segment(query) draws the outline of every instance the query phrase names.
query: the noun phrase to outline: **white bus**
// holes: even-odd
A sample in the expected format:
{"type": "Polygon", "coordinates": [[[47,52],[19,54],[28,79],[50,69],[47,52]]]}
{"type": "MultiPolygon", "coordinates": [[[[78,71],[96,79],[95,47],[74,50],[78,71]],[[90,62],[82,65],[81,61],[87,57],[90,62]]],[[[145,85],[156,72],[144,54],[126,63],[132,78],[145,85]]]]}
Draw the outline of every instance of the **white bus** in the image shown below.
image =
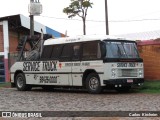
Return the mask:
{"type": "Polygon", "coordinates": [[[42,53],[38,52],[31,52],[30,56],[25,58],[23,53],[24,49],[21,51],[21,55],[16,63],[14,63],[10,70],[11,76],[11,84],[16,86],[18,90],[22,91],[29,90],[33,87],[40,86],[45,89],[52,89],[55,87],[82,87],[86,89],[90,93],[100,93],[103,89],[108,88],[113,88],[121,92],[129,91],[132,86],[137,85],[139,86],[143,84],[144,80],[143,60],[140,58],[135,41],[126,40],[104,35],[105,36],[101,36],[94,35],[90,36],[85,36],[69,37],[54,39],[49,39],[45,40],[42,48],[42,53]]]}

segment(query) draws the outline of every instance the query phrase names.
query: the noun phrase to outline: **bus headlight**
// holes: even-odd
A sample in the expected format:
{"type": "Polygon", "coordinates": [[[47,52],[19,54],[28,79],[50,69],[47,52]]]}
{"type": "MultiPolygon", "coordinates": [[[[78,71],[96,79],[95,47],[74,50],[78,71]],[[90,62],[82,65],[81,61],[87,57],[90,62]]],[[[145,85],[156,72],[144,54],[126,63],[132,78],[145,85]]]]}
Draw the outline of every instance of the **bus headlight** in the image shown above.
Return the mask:
{"type": "Polygon", "coordinates": [[[142,77],[142,74],[139,74],[139,77],[142,77]]]}
{"type": "Polygon", "coordinates": [[[112,74],[111,77],[114,78],[116,77],[116,71],[117,70],[113,69],[111,71],[112,74]]]}
{"type": "Polygon", "coordinates": [[[115,78],[116,76],[116,74],[114,73],[112,73],[112,78],[115,78]]]}
{"type": "Polygon", "coordinates": [[[142,73],[143,72],[142,69],[139,69],[139,73],[142,73]]]}
{"type": "Polygon", "coordinates": [[[139,77],[143,77],[143,70],[142,69],[138,69],[138,71],[139,77]]]}
{"type": "Polygon", "coordinates": [[[115,69],[110,70],[113,72],[111,73],[115,73],[115,69]]]}

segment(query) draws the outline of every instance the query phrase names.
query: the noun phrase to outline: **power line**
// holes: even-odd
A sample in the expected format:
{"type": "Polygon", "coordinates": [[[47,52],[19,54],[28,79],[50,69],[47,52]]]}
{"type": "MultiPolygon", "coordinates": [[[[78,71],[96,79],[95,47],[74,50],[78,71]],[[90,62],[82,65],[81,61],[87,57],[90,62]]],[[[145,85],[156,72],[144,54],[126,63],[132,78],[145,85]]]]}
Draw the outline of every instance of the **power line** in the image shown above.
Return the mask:
{"type": "MultiPolygon", "coordinates": [[[[107,22],[136,22],[149,21],[156,21],[160,20],[160,18],[154,18],[156,19],[152,18],[154,19],[141,19],[127,20],[111,20],[107,22]]],[[[61,18],[55,17],[45,16],[39,15],[42,17],[44,17],[54,19],[59,19],[66,20],[79,21],[83,21],[79,19],[75,19],[61,18]]],[[[96,20],[87,20],[85,21],[94,22],[104,22],[106,21],[96,20]]]]}
{"type": "MultiPolygon", "coordinates": [[[[50,18],[57,19],[67,20],[71,20],[75,21],[73,20],[78,21],[83,21],[79,19],[74,19],[64,18],[52,17],[39,15],[42,17],[50,18]]],[[[106,21],[102,21],[98,20],[100,21],[96,20],[87,20],[85,21],[98,22],[104,22],[106,21]]]]}
{"type": "Polygon", "coordinates": [[[108,21],[111,22],[136,22],[147,21],[151,21],[160,20],[160,18],[156,18],[158,19],[141,19],[129,20],[118,20],[108,21]]]}

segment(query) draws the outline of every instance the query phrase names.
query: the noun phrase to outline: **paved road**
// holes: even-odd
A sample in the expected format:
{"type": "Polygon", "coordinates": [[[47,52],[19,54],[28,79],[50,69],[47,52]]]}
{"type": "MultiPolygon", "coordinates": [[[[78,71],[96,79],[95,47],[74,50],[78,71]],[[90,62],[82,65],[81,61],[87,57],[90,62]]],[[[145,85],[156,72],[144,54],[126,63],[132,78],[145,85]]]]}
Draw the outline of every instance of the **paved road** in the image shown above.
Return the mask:
{"type": "MultiPolygon", "coordinates": [[[[57,90],[53,92],[48,92],[41,89],[34,89],[31,91],[19,91],[18,92],[16,88],[2,88],[4,89],[0,89],[0,110],[3,111],[160,111],[160,94],[152,94],[130,93],[120,93],[122,94],[112,91],[107,91],[101,94],[96,95],[90,94],[84,91],[78,91],[80,90],[74,91],[70,91],[66,90],[66,91],[57,90]]],[[[99,120],[103,120],[106,118],[91,118],[91,120],[99,120]]],[[[118,120],[121,118],[116,118],[116,120],[118,120]]],[[[154,118],[158,120],[160,118],[154,118]]],[[[130,118],[132,119],[134,120],[134,118],[130,118]]]]}

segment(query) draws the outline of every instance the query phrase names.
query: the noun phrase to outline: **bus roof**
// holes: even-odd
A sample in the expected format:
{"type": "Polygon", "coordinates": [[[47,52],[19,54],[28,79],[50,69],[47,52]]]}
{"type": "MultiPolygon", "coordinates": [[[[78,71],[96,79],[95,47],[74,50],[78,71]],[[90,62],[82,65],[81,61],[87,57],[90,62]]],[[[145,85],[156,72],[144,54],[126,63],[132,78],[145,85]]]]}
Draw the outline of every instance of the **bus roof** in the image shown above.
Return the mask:
{"type": "Polygon", "coordinates": [[[112,36],[106,35],[80,35],[82,36],[69,37],[65,37],[54,39],[53,38],[49,39],[44,42],[44,45],[50,45],[57,44],[72,43],[78,42],[91,41],[102,40],[100,41],[105,40],[107,40],[105,39],[110,40],[114,40],[112,39],[117,40],[125,40],[125,38],[120,38],[112,36]]]}

